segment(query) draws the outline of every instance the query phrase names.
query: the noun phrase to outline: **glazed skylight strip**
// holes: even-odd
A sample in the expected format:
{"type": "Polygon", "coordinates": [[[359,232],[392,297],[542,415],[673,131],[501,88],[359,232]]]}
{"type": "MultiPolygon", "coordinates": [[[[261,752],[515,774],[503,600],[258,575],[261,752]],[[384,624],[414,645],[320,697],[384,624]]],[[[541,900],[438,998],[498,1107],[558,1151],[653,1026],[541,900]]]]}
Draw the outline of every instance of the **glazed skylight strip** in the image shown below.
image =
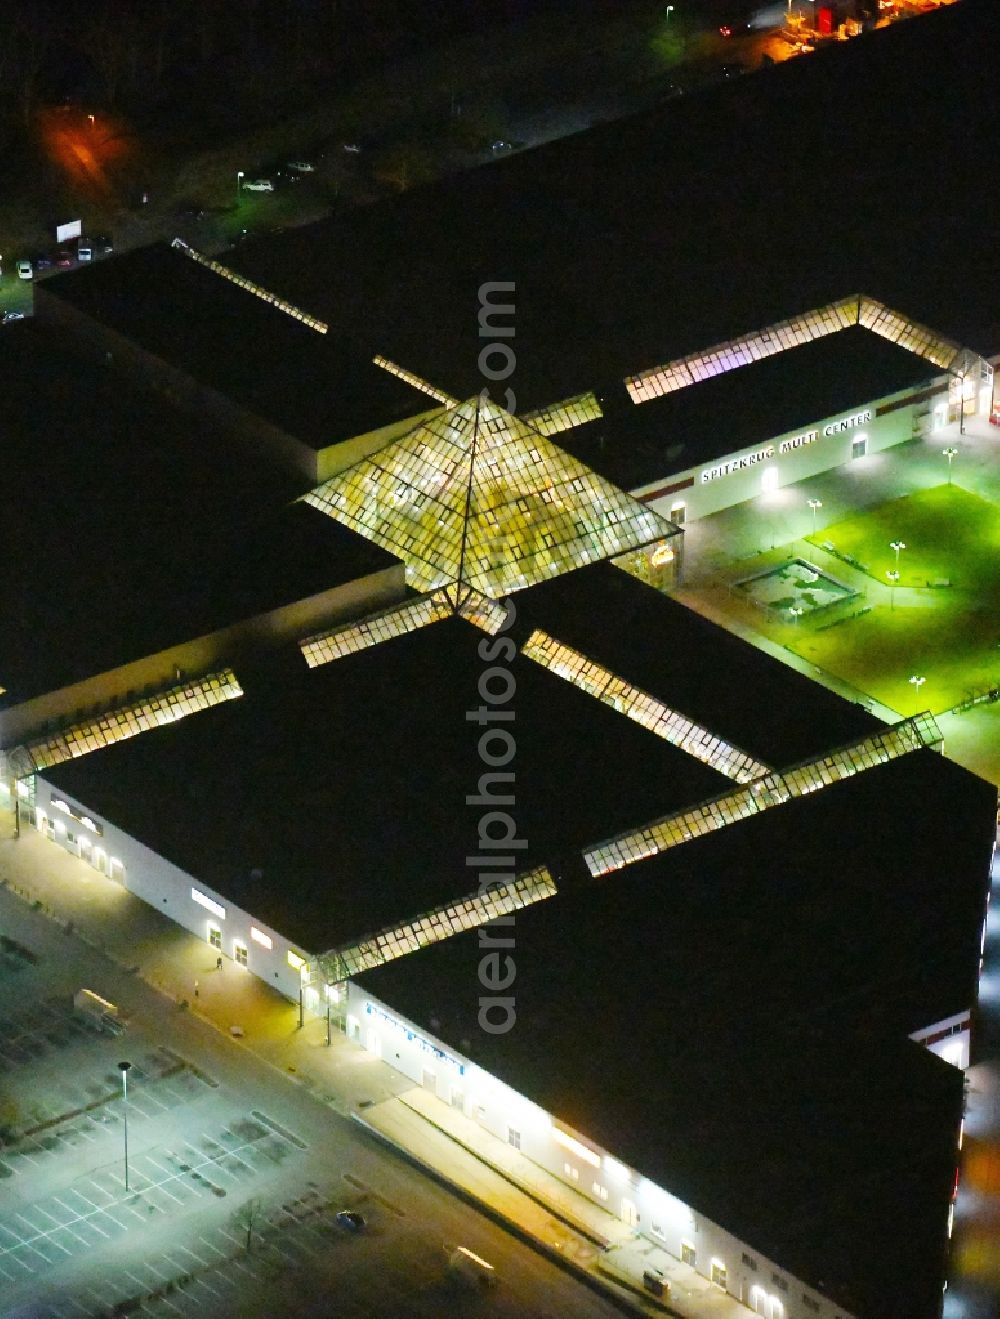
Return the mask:
{"type": "Polygon", "coordinates": [[[859,298],[853,297],[832,303],[702,351],[626,378],[625,384],[633,403],[641,403],[682,388],[834,333],[858,322],[859,298]]]}
{"type": "Polygon", "coordinates": [[[950,369],[961,350],[953,341],[908,318],[870,297],[862,296],[843,299],[755,332],[626,378],[625,385],[633,402],[641,403],[822,337],[857,324],[943,369],[950,369]]]}
{"type": "Polygon", "coordinates": [[[326,334],[329,328],[327,324],[211,258],[205,256],[179,238],[174,238],[171,245],[201,265],[231,282],[319,333],[326,334]]]}
{"type": "Polygon", "coordinates": [[[448,588],[449,597],[458,594],[457,612],[475,626],[491,635],[496,635],[506,626],[508,610],[504,604],[483,595],[469,588],[456,588],[448,588]]]}
{"type": "Polygon", "coordinates": [[[192,682],[184,683],[130,705],[113,710],[95,719],[78,723],[52,736],[27,743],[20,751],[30,758],[34,770],[40,771],[150,730],[179,720],[189,715],[243,695],[242,689],[231,670],[227,669],[192,682]]]}
{"type": "Polygon", "coordinates": [[[384,641],[412,632],[448,617],[453,613],[452,604],[443,592],[436,592],[400,606],[302,641],[298,645],[309,667],[314,668],[379,644],[384,641]]]}
{"type": "Polygon", "coordinates": [[[550,436],[576,427],[603,416],[603,411],[597,398],[591,391],[560,402],[523,414],[521,420],[545,436],[550,436]]]}
{"type": "Polygon", "coordinates": [[[330,984],[405,956],[419,949],[551,897],[557,892],[555,882],[546,867],[540,867],[516,877],[510,884],[489,889],[435,909],[416,919],[385,930],[343,949],[324,954],[318,959],[321,970],[330,984]]]}
{"type": "Polygon", "coordinates": [[[540,630],[535,630],[521,649],[522,654],[639,724],[654,734],[736,781],[745,783],[769,773],[769,767],[751,757],[582,654],[540,630]]]}
{"type": "Polygon", "coordinates": [[[424,379],[400,366],[382,355],[375,355],[372,360],[373,364],[402,380],[417,390],[428,395],[446,406],[453,406],[459,403],[457,399],[437,389],[424,379]]]}
{"type": "Polygon", "coordinates": [[[783,772],[770,773],[739,790],[666,817],[643,828],[617,836],[583,853],[590,874],[597,877],[612,873],[688,841],[817,790],[918,749],[940,743],[941,734],[930,714],[922,713],[821,758],[783,772]]]}
{"type": "Polygon", "coordinates": [[[949,368],[961,351],[959,345],[894,311],[872,298],[864,297],[861,301],[859,323],[870,331],[927,360],[944,369],[949,368]]]}

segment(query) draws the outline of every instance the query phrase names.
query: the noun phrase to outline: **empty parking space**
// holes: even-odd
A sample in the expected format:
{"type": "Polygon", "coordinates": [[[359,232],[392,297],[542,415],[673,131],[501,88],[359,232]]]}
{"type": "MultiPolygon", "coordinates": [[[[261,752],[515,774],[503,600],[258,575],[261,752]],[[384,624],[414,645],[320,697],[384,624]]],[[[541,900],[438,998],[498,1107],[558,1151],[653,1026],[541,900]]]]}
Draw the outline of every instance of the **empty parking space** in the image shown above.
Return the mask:
{"type": "MultiPolygon", "coordinates": [[[[21,1122],[21,1129],[4,1153],[5,1164],[14,1172],[23,1172],[64,1156],[73,1148],[83,1148],[107,1138],[108,1132],[122,1126],[124,1111],[118,1072],[96,1072],[92,1082],[58,1086],[42,1100],[33,1096],[30,1107],[31,1117],[21,1122]]],[[[161,1049],[131,1067],[127,1117],[134,1124],[166,1114],[198,1099],[212,1083],[207,1077],[189,1068],[183,1060],[161,1049]]],[[[10,1086],[10,1095],[16,1102],[18,1093],[16,1084],[10,1086]]],[[[32,1079],[35,1095],[38,1089],[38,1077],[32,1079]]]]}
{"type": "MultiPolygon", "coordinates": [[[[239,1117],[225,1126],[194,1141],[138,1153],[129,1159],[129,1192],[125,1191],[124,1164],[110,1167],[34,1204],[0,1210],[0,1280],[14,1283],[109,1242],[162,1216],[173,1214],[200,1197],[224,1197],[251,1181],[256,1175],[279,1166],[294,1149],[283,1137],[252,1117],[239,1117]]],[[[178,1268],[171,1263],[161,1282],[177,1276],[178,1268]]],[[[220,1258],[225,1258],[230,1251],[225,1244],[215,1247],[220,1258]]]]}

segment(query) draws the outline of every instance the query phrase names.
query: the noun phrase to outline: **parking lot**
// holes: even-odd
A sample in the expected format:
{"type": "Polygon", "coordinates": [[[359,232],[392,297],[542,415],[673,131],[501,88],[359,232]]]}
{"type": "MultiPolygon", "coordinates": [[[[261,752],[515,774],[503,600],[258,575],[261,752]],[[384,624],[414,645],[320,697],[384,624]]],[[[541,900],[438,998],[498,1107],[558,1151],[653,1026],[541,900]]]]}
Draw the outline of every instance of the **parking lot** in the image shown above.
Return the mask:
{"type": "MultiPolygon", "coordinates": [[[[0,886],[0,981],[4,995],[0,1015],[0,1161],[0,1313],[13,1319],[130,1313],[148,1314],[374,1316],[380,1319],[475,1315],[483,1310],[482,1297],[454,1290],[447,1277],[445,1243],[465,1245],[495,1264],[503,1284],[489,1303],[490,1313],[516,1319],[602,1319],[617,1312],[602,1298],[358,1130],[352,1123],[237,1042],[149,986],[137,973],[153,963],[149,909],[113,889],[101,911],[104,932],[119,918],[123,959],[116,963],[44,913],[45,905],[0,886]],[[73,1014],[73,997],[82,985],[115,1003],[128,1024],[123,1036],[107,1036],[73,1014]],[[124,1185],[124,1110],[118,1061],[131,1062],[127,1087],[129,1191],[124,1185]],[[368,1223],[354,1234],[336,1225],[336,1213],[357,1210],[368,1223]],[[246,1213],[253,1206],[249,1251],[246,1213]]],[[[84,864],[34,835],[0,844],[0,875],[22,885],[35,864],[50,876],[64,871],[69,893],[78,896],[98,884],[84,864]]],[[[177,931],[164,925],[165,949],[178,958],[177,931]]],[[[192,975],[200,975],[201,944],[192,939],[192,975]]]]}

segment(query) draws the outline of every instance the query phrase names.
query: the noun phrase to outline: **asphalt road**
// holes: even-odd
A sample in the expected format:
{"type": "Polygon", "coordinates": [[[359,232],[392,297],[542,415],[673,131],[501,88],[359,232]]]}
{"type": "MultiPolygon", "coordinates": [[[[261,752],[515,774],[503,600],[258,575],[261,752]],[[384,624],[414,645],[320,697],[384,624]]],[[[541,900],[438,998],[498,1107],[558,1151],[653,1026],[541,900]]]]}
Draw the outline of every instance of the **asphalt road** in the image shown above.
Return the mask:
{"type": "Polygon", "coordinates": [[[0,1170],[0,1288],[4,1315],[79,1315],[100,1313],[128,1298],[169,1292],[144,1304],[144,1312],[168,1314],[430,1316],[488,1313],[509,1316],[610,1316],[620,1311],[376,1142],[276,1071],[0,888],[0,932],[39,959],[34,965],[15,950],[0,957],[0,1097],[16,1104],[19,1124],[36,1130],[4,1154],[0,1170]],[[84,984],[95,989],[129,1015],[129,1029],[121,1039],[100,1035],[73,1021],[71,993],[84,984]],[[463,1243],[494,1264],[502,1283],[488,1298],[462,1290],[447,1276],[445,1246],[463,1243]],[[129,1191],[124,1188],[124,1133],[117,1061],[132,1061],[129,1088],[129,1191]],[[335,1226],[333,1213],[341,1207],[358,1208],[370,1222],[358,1237],[335,1226]],[[248,1254],[239,1210],[250,1201],[257,1207],[248,1254]]]}

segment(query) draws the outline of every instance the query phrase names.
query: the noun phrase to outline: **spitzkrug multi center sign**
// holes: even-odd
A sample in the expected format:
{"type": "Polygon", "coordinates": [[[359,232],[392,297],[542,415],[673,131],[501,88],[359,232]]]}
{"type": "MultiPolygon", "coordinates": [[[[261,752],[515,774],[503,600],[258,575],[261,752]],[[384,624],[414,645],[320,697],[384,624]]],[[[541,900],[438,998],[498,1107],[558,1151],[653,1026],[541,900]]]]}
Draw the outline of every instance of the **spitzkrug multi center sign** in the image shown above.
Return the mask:
{"type": "MultiPolygon", "coordinates": [[[[702,471],[700,483],[706,483],[719,478],[757,465],[774,457],[776,453],[785,454],[815,442],[820,436],[816,428],[799,435],[782,440],[777,446],[770,444],[746,454],[702,471]]],[[[871,408],[840,419],[826,425],[822,432],[824,437],[845,433],[871,421],[872,417],[871,408]]]]}

